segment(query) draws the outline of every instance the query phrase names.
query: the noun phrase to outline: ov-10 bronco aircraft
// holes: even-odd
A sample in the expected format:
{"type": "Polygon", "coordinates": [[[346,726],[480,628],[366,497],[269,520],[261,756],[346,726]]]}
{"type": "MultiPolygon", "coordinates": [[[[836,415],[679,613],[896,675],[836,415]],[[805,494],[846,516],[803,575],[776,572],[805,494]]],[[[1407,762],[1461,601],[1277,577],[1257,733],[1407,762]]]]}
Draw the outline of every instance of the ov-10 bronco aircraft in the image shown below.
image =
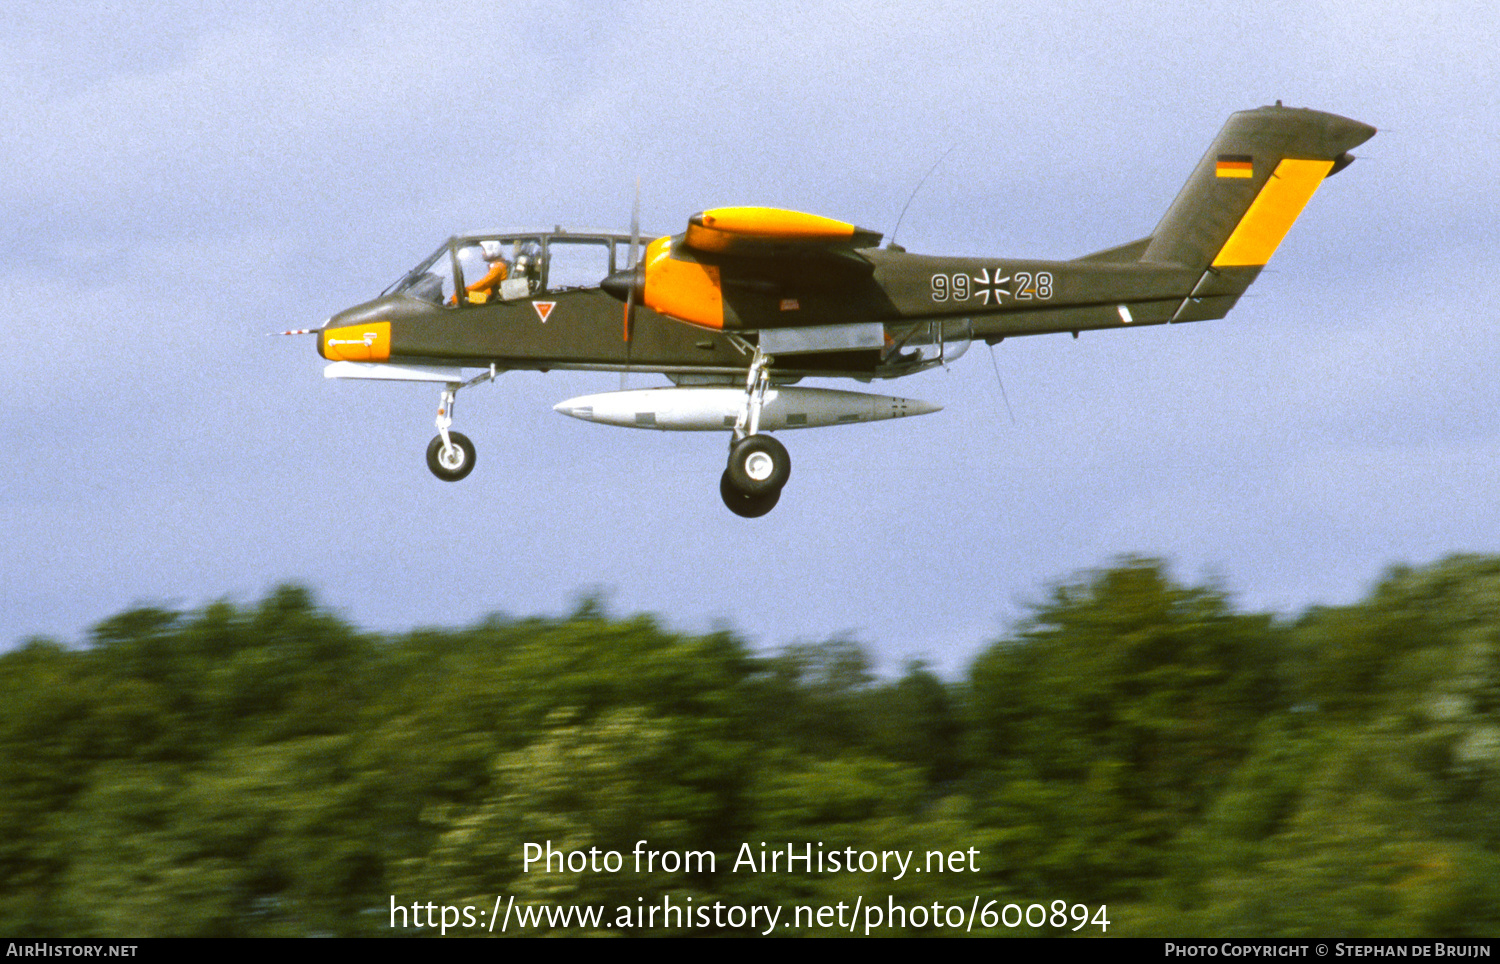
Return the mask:
{"type": "Polygon", "coordinates": [[[637,211],[630,234],[554,231],[486,232],[453,237],[374,300],[335,314],[316,334],[328,377],[430,382],[442,386],[428,466],[441,480],[462,480],[476,465],[473,442],[451,427],[457,392],[509,370],[575,369],[663,373],[673,385],[590,395],[560,402],[556,411],[587,421],[644,429],[731,432],[728,464],[719,481],[722,500],[738,516],[759,517],[774,508],[791,470],[788,452],[769,432],[894,418],[937,411],[937,406],[904,398],[796,385],[805,378],[889,379],[951,362],[976,338],[990,344],[1015,336],[1196,321],[1223,317],[1257,276],[1319,185],[1353,161],[1348,151],[1372,137],[1376,129],[1348,118],[1278,105],[1233,114],[1150,236],[1068,261],[917,255],[881,241],[882,234],[828,218],[772,208],[725,207],[694,214],[683,233],[648,241],[641,256],[637,211]]]}

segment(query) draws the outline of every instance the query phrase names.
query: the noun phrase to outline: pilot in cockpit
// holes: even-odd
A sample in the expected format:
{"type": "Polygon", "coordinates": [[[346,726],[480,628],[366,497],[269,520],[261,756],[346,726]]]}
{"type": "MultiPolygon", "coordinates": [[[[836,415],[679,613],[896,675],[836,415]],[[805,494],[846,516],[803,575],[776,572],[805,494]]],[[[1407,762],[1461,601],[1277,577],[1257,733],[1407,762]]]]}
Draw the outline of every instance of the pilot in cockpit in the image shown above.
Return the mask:
{"type": "Polygon", "coordinates": [[[504,255],[501,241],[487,240],[479,243],[480,252],[488,264],[488,270],[484,277],[465,287],[469,304],[483,304],[495,298],[502,285],[511,275],[511,267],[504,255]]]}
{"type": "Polygon", "coordinates": [[[536,241],[528,241],[520,246],[520,251],[515,260],[515,265],[510,277],[501,287],[502,297],[506,299],[528,297],[540,291],[542,279],[541,248],[536,241]]]}

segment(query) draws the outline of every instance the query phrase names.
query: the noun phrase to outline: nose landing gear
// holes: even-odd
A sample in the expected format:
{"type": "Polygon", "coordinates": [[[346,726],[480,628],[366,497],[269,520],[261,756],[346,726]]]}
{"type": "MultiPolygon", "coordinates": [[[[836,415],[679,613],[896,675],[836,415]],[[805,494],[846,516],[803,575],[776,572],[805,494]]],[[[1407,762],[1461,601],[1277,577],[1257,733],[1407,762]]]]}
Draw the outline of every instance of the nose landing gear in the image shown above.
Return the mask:
{"type": "Polygon", "coordinates": [[[493,363],[489,371],[466,382],[448,382],[442,392],[435,424],[439,434],[430,441],[426,454],[427,464],[434,476],[444,481],[457,482],[467,477],[473,470],[476,460],[476,448],[470,439],[461,433],[450,431],[457,391],[486,380],[493,381],[499,372],[493,363]]]}

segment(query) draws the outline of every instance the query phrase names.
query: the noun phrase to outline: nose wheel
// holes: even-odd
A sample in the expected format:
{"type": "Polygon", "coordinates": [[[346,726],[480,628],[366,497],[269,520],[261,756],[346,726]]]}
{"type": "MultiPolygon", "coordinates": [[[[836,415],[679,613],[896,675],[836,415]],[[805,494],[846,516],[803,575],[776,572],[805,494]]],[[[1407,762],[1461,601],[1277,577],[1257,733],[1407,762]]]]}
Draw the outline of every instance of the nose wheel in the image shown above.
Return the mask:
{"type": "Polygon", "coordinates": [[[449,431],[447,441],[441,434],[433,438],[428,447],[426,456],[429,469],[438,478],[445,481],[456,482],[468,476],[474,467],[476,459],[476,449],[470,439],[461,433],[449,431]]]}

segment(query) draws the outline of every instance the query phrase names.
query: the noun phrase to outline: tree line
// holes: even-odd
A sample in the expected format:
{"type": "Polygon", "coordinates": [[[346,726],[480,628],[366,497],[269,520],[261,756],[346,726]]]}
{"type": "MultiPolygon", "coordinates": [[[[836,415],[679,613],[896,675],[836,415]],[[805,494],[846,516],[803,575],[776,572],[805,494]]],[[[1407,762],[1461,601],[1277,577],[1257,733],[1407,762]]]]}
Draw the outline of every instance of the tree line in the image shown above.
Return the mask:
{"type": "MultiPolygon", "coordinates": [[[[1476,936],[1500,934],[1500,558],[1456,557],[1422,569],[1391,569],[1362,602],[1286,616],[1240,611],[1221,588],[1181,584],[1160,560],[1127,559],[1057,584],[954,680],[914,661],[896,678],[878,678],[861,646],[841,639],[756,654],[730,631],[684,636],[645,616],[613,617],[594,599],[561,618],[490,618],[470,627],[378,634],[359,631],[297,586],[282,586],[254,604],[217,603],[195,611],[140,607],[105,620],[74,646],[37,638],[0,656],[0,932],[31,936],[431,935],[434,929],[391,928],[392,903],[491,908],[498,894],[528,905],[816,905],[1051,904],[1107,906],[1110,936],[1476,936]],[[904,853],[973,853],[973,866],[954,873],[731,872],[745,845],[904,853]],[[663,854],[717,854],[718,862],[662,861],[641,872],[521,866],[526,844],[546,842],[561,851],[630,853],[642,840],[663,854]]],[[[1024,935],[1069,932],[1022,923],[975,930],[1024,935]]],[[[904,930],[945,933],[927,918],[907,918],[904,930]]]]}

